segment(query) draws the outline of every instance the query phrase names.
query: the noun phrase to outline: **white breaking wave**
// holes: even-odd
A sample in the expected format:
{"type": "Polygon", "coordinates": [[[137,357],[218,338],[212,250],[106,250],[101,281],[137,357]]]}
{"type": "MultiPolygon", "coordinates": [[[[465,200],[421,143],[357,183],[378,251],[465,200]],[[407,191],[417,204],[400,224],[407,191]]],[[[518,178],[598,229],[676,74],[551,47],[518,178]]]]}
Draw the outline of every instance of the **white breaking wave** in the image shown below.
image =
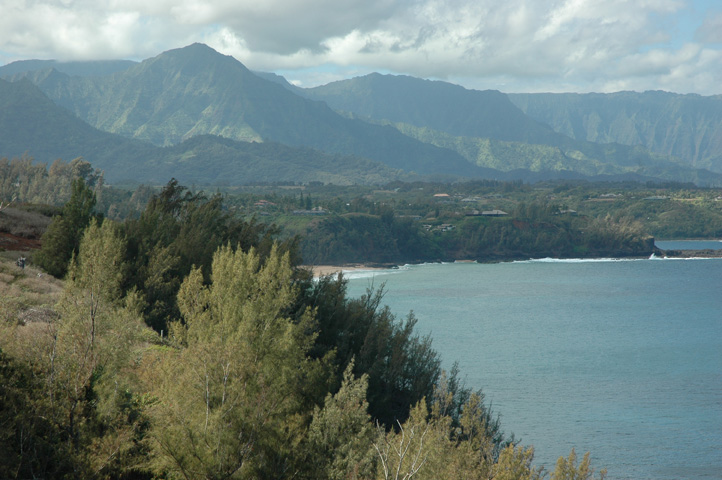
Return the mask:
{"type": "Polygon", "coordinates": [[[513,261],[512,263],[598,263],[642,261],[648,259],[634,258],[562,258],[564,259],[547,257],[547,258],[534,259],[513,261]]]}

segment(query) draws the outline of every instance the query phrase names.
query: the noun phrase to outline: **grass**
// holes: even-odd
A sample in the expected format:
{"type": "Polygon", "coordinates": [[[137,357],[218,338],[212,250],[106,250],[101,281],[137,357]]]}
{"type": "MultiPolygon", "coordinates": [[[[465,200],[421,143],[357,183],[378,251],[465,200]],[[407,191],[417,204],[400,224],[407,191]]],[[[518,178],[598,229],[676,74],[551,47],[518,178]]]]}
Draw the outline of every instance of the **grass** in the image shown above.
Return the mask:
{"type": "Polygon", "coordinates": [[[28,265],[23,269],[15,264],[19,256],[27,256],[27,252],[9,251],[0,252],[0,319],[11,323],[24,324],[32,322],[46,322],[55,315],[53,308],[60,297],[63,289],[63,282],[43,272],[32,265],[28,265]]]}
{"type": "Polygon", "coordinates": [[[5,232],[20,237],[38,239],[47,228],[52,218],[43,212],[31,208],[15,207],[10,207],[0,210],[0,232],[5,232]]]}

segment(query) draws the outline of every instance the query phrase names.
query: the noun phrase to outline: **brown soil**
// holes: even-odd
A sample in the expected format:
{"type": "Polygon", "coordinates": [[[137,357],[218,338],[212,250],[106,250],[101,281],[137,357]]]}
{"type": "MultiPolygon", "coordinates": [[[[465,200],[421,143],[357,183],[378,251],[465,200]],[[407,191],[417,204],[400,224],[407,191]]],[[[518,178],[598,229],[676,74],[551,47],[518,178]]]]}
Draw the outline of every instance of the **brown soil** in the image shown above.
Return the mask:
{"type": "Polygon", "coordinates": [[[40,240],[23,237],[4,232],[0,232],[0,249],[12,251],[26,252],[32,250],[40,249],[41,244],[40,240]]]}

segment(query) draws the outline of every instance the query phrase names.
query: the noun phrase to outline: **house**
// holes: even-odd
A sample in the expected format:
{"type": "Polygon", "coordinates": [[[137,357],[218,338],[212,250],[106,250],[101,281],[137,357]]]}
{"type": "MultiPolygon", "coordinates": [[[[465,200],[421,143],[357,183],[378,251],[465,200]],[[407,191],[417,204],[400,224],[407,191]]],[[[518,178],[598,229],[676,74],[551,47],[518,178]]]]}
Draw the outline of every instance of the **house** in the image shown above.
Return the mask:
{"type": "Polygon", "coordinates": [[[507,216],[508,214],[509,213],[496,209],[488,211],[482,211],[481,214],[482,216],[495,217],[507,216]]]}
{"type": "Polygon", "coordinates": [[[315,207],[311,210],[294,210],[293,213],[294,215],[315,216],[325,215],[329,213],[326,210],[321,207],[315,207]]]}

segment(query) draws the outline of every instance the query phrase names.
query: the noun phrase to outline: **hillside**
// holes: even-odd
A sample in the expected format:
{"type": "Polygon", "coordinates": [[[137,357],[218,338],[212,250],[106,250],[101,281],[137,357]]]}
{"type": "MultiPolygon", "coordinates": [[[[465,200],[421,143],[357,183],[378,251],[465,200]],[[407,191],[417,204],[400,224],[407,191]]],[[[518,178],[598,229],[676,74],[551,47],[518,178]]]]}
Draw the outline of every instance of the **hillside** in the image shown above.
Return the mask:
{"type": "Polygon", "coordinates": [[[509,99],[530,116],[553,127],[556,131],[576,139],[602,143],[615,142],[626,145],[640,145],[656,153],[677,157],[689,165],[722,173],[722,96],[683,95],[658,91],[641,92],[621,92],[609,94],[510,94],[509,99]]]}
{"type": "MultiPolygon", "coordinates": [[[[97,129],[144,142],[120,146],[114,137],[110,150],[94,142],[81,142],[84,156],[119,178],[141,175],[153,181],[170,173],[190,182],[309,181],[339,182],[376,182],[382,178],[398,179],[400,175],[435,175],[437,179],[479,178],[533,181],[550,178],[690,182],[703,186],[722,185],[722,137],[716,98],[704,104],[704,98],[652,92],[641,97],[635,94],[604,97],[603,108],[592,102],[592,96],[508,96],[500,92],[470,90],[449,83],[402,76],[372,74],[311,89],[296,88],[275,74],[254,74],[239,61],[198,43],[139,62],[76,62],[65,64],[49,61],[16,62],[0,69],[11,80],[29,79],[53,101],[97,129]],[[222,142],[220,138],[236,141],[274,144],[268,148],[222,142]],[[196,167],[195,161],[217,166],[218,172],[196,167]],[[275,157],[283,146],[301,149],[275,157]],[[554,114],[553,104],[573,105],[554,114]],[[150,143],[166,150],[147,150],[150,143]],[[202,135],[209,136],[202,140],[186,142],[202,135]]],[[[30,132],[21,132],[18,138],[7,139],[13,156],[26,152],[30,132]]],[[[58,151],[43,151],[45,139],[36,139],[33,148],[45,157],[77,151],[78,142],[58,151]]],[[[67,128],[61,127],[62,133],[48,132],[50,138],[66,139],[67,128]]]]}
{"type": "Polygon", "coordinates": [[[483,91],[471,90],[447,82],[424,80],[407,76],[382,75],[375,73],[369,75],[331,83],[327,85],[305,90],[303,94],[309,98],[325,101],[334,109],[354,113],[358,116],[404,123],[432,129],[460,136],[491,138],[501,140],[540,144],[562,144],[568,140],[548,127],[534,120],[515,107],[503,93],[490,90],[483,91]]]}
{"type": "Polygon", "coordinates": [[[0,79],[0,157],[19,157],[26,152],[40,162],[51,162],[59,158],[67,161],[82,156],[99,168],[112,171],[114,164],[125,158],[143,158],[152,149],[152,145],[99,131],[82,121],[66,110],[56,105],[34,85],[26,80],[11,83],[0,79]]]}
{"type": "Polygon", "coordinates": [[[195,137],[176,146],[165,148],[97,130],[55,104],[27,79],[12,83],[0,79],[0,158],[19,157],[26,153],[41,162],[48,164],[59,158],[68,161],[78,157],[82,157],[104,171],[106,180],[111,182],[128,181],[163,184],[173,176],[186,183],[205,184],[241,184],[257,182],[306,182],[315,180],[340,184],[363,183],[382,183],[396,179],[413,179],[417,177],[366,159],[356,157],[326,154],[309,148],[289,147],[270,142],[261,144],[234,141],[209,135],[195,137]]]}
{"type": "Polygon", "coordinates": [[[360,117],[393,124],[402,132],[419,140],[458,152],[469,161],[480,166],[507,171],[526,169],[536,172],[556,172],[567,177],[570,172],[585,176],[621,175],[631,179],[650,178],[716,184],[718,177],[707,171],[694,168],[676,158],[652,153],[638,145],[600,141],[596,143],[567,136],[528,116],[501,92],[468,90],[462,87],[444,82],[423,80],[405,76],[372,74],[305,90],[301,93],[311,98],[324,101],[334,108],[360,117]]]}
{"type": "Polygon", "coordinates": [[[109,60],[87,61],[74,61],[62,62],[54,60],[22,60],[10,63],[6,65],[0,66],[0,77],[4,77],[24,72],[54,69],[62,73],[72,76],[100,76],[109,75],[124,70],[137,63],[129,60],[109,60]]]}
{"type": "Polygon", "coordinates": [[[210,134],[243,141],[272,141],[292,146],[312,147],[329,153],[364,157],[384,163],[390,167],[425,174],[440,173],[452,175],[478,176],[484,173],[455,152],[447,150],[412,139],[392,128],[341,117],[324,103],[309,100],[294,94],[276,83],[260,78],[232,57],[223,55],[204,45],[195,44],[187,47],[166,52],[110,76],[80,78],[46,70],[14,75],[13,81],[25,75],[58,104],[64,106],[96,128],[128,137],[149,141],[160,146],[170,146],[196,135],[210,134]]]}

